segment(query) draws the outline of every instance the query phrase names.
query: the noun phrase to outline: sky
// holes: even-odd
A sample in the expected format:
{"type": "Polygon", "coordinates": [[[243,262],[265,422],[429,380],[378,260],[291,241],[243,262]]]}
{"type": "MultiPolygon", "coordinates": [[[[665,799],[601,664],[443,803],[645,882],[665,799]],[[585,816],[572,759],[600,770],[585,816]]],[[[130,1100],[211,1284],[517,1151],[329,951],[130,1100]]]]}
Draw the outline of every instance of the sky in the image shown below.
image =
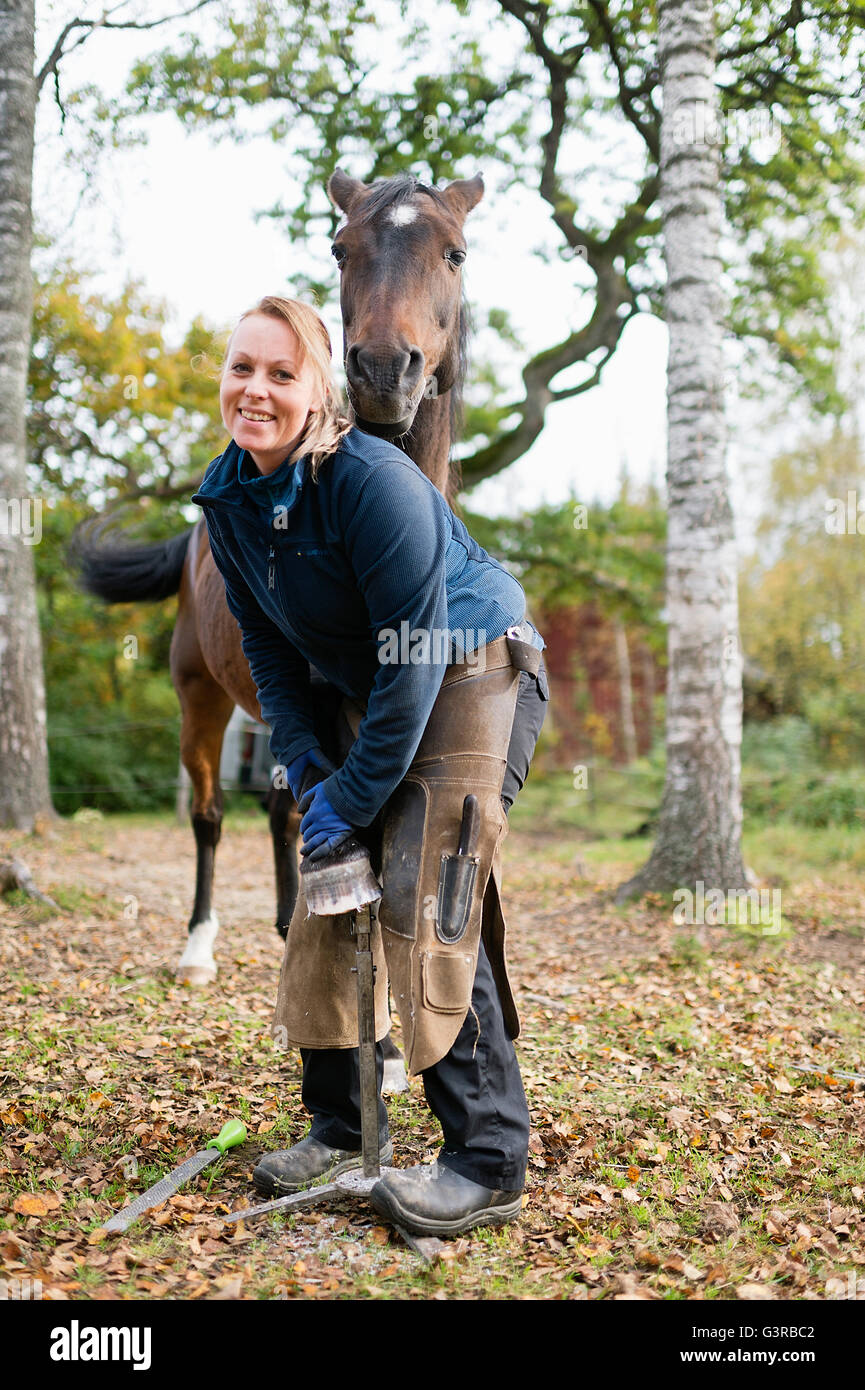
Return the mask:
{"type": "MultiPolygon", "coordinates": [[[[266,137],[245,143],[214,142],[206,132],[188,132],[171,116],[153,117],[142,127],[147,143],[125,151],[106,150],[85,197],[78,168],[64,166],[64,154],[80,145],[80,134],[62,135],[49,88],[40,101],[34,183],[36,224],[49,235],[58,253],[98,272],[93,288],[116,292],[128,278],[138,280],[150,295],[167,302],[177,337],[196,315],[227,326],[263,294],[291,292],[293,268],[300,262],[288,239],[272,219],[256,219],[256,212],[292,195],[283,152],[266,137]]],[[[470,508],[490,514],[514,513],[545,502],[613,500],[625,470],[635,484],[663,483],[666,448],[665,407],[667,334],[662,322],[644,313],[630,322],[598,388],[548,409],[546,429],[530,451],[503,474],[480,485],[470,494],[470,508]]],[[[539,243],[551,244],[538,200],[499,190],[494,168],[485,172],[486,196],[467,221],[466,288],[471,301],[482,308],[505,307],[528,353],[549,345],[588,318],[592,304],[583,267],[534,254],[539,243]]],[[[64,67],[66,92],[89,80],[105,91],[117,90],[132,60],[160,44],[157,34],[97,34],[64,67]]],[[[740,532],[749,533],[755,514],[751,409],[737,401],[731,396],[729,465],[740,532]]],[[[38,44],[45,53],[69,7],[49,3],[43,5],[38,44]]],[[[338,274],[333,266],[333,298],[321,309],[335,343],[339,345],[338,274]]],[[[503,381],[517,393],[519,358],[502,358],[503,381]]]]}

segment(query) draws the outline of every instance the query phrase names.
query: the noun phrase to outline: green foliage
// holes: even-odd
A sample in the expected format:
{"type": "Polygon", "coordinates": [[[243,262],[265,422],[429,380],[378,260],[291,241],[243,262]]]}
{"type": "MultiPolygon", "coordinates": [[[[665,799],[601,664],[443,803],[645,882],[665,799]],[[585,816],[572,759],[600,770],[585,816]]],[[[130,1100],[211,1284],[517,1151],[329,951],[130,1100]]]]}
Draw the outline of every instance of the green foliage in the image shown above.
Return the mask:
{"type": "Polygon", "coordinates": [[[743,767],[769,779],[788,774],[801,777],[813,771],[817,751],[812,730],[805,719],[793,715],[763,723],[747,723],[743,731],[742,754],[743,767]]]}
{"type": "Polygon", "coordinates": [[[465,519],[474,537],[521,579],[529,601],[547,611],[596,602],[603,611],[641,628],[654,649],[663,650],[664,634],[660,616],[663,600],[666,517],[659,497],[651,488],[641,497],[631,497],[626,481],[617,500],[607,507],[598,504],[582,505],[574,498],[562,505],[541,507],[515,518],[488,518],[468,512],[465,519]]]}
{"type": "Polygon", "coordinates": [[[820,828],[836,825],[862,829],[865,818],[865,786],[859,769],[827,772],[822,747],[822,734],[805,719],[790,717],[768,723],[747,725],[743,741],[743,801],[746,818],[762,821],[787,821],[797,825],[820,828]]]}
{"type": "MultiPolygon", "coordinates": [[[[658,197],[660,95],[653,0],[602,0],[578,7],[565,0],[474,7],[462,0],[436,0],[418,18],[417,7],[362,0],[316,0],[275,8],[248,0],[203,34],[191,34],[134,65],[125,98],[112,108],[117,138],[134,138],[138,116],[172,110],[185,125],[237,140],[265,131],[278,143],[302,192],[293,205],[270,208],[294,240],[332,232],[337,219],[324,194],[325,181],[339,163],[366,179],[408,170],[433,182],[484,168],[503,208],[516,186],[539,193],[555,226],[546,229],[540,254],[572,258],[579,245],[588,256],[578,263],[601,279],[617,266],[619,305],[663,313],[663,284],[658,197]],[[399,66],[383,60],[383,49],[400,53],[399,66]]],[[[865,13],[861,6],[803,0],[780,11],[764,0],[722,1],[717,4],[719,125],[704,138],[719,145],[728,221],[727,252],[731,329],[752,344],[765,345],[783,372],[802,383],[817,408],[837,411],[842,405],[835,379],[836,334],[820,250],[845,219],[861,220],[863,106],[859,98],[865,73],[865,13]]],[[[490,407],[472,425],[506,434],[507,403],[489,380],[490,407]]],[[[574,344],[565,365],[590,358],[598,343],[574,344]]],[[[314,251],[318,286],[334,285],[323,273],[326,242],[314,251]]]]}
{"type": "Polygon", "coordinates": [[[60,499],[43,509],[43,536],[34,549],[46,685],[48,737],[52,794],[59,811],[66,816],[85,804],[109,811],[147,809],[173,804],[179,757],[179,708],[167,669],[175,603],[130,605],[108,608],[76,588],[66,551],[74,528],[83,518],[82,508],[71,500],[60,499]]]}
{"type": "Polygon", "coordinates": [[[760,550],[744,567],[740,601],[743,643],[748,660],[760,674],[779,713],[799,715],[811,728],[822,763],[865,758],[865,688],[861,677],[865,664],[865,547],[857,525],[856,499],[865,500],[865,469],[858,441],[837,431],[827,441],[806,441],[802,447],[772,461],[767,511],[759,530],[760,550]],[[849,494],[853,493],[852,533],[836,534],[831,525],[839,510],[847,524],[849,494]]]}
{"type": "Polygon", "coordinates": [[[152,496],[168,499],[190,495],[209,461],[224,447],[225,432],[220,419],[216,381],[206,363],[220,360],[220,336],[201,321],[193,322],[179,347],[170,347],[165,337],[166,306],[148,302],[132,283],[115,300],[89,292],[85,275],[64,264],[36,288],[29,386],[28,430],[31,461],[41,497],[67,496],[104,505],[106,500],[152,496]]]}
{"type": "Polygon", "coordinates": [[[179,758],[179,709],[168,671],[175,603],[107,606],[79,591],[71,567],[68,548],[75,529],[95,509],[126,499],[141,538],[155,539],[176,534],[187,526],[182,509],[207,464],[224,443],[214,376],[194,365],[200,355],[218,361],[219,340],[203,323],[194,323],[176,350],[166,342],[163,306],[147,303],[133,285],[114,300],[88,293],[85,277],[64,265],[37,290],[29,400],[30,461],[43,506],[41,543],[34,548],[45,673],[52,796],[63,815],[89,804],[111,812],[172,805],[179,758]]]}

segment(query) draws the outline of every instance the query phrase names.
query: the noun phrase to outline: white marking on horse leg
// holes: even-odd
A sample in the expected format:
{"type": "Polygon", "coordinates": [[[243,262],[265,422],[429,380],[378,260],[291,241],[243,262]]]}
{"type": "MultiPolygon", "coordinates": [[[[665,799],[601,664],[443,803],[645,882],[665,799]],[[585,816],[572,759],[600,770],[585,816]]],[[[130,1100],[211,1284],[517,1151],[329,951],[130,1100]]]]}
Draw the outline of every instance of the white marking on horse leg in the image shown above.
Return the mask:
{"type": "Polygon", "coordinates": [[[389,213],[389,219],[393,225],[399,227],[411,224],[418,216],[417,210],[413,205],[403,203],[393,207],[389,213]]]}
{"type": "Polygon", "coordinates": [[[190,930],[186,948],[178,964],[176,971],[177,982],[197,986],[211,983],[216,977],[217,968],[212,949],[219,927],[217,915],[212,910],[208,917],[197,924],[190,930]]]}
{"type": "Polygon", "coordinates": [[[402,1058],[389,1058],[384,1061],[384,1066],[382,1094],[395,1094],[408,1091],[409,1087],[405,1067],[402,1058]]]}

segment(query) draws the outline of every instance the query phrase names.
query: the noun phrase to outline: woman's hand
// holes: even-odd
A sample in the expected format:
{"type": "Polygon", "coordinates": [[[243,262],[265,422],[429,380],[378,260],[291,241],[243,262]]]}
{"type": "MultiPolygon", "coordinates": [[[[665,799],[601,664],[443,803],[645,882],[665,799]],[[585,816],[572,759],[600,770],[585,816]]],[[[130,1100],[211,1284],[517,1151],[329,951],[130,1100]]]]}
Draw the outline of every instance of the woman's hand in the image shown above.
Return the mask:
{"type": "Polygon", "coordinates": [[[298,803],[298,809],[303,815],[300,828],[303,839],[301,854],[311,862],[323,858],[347,839],[352,833],[352,826],[333,809],[324,792],[323,787],[320,783],[302,795],[298,803]]]}
{"type": "Polygon", "coordinates": [[[310,766],[314,766],[329,774],[335,770],[333,766],[318,747],[306,750],[285,767],[286,780],[296,801],[300,798],[305,775],[310,766]]]}

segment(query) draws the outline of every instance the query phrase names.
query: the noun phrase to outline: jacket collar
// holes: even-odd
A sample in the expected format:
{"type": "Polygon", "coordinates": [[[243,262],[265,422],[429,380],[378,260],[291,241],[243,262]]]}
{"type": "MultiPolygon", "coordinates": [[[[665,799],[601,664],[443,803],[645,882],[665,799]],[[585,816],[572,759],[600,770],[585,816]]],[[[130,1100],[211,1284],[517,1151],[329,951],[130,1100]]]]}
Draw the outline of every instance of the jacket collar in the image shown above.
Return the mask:
{"type": "Polygon", "coordinates": [[[202,506],[222,506],[246,510],[251,506],[270,515],[291,510],[297,502],[306,476],[304,458],[292,465],[285,461],[270,475],[259,475],[247,453],[232,440],[222,454],[212,461],[197,492],[193,494],[191,501],[202,506]]]}

